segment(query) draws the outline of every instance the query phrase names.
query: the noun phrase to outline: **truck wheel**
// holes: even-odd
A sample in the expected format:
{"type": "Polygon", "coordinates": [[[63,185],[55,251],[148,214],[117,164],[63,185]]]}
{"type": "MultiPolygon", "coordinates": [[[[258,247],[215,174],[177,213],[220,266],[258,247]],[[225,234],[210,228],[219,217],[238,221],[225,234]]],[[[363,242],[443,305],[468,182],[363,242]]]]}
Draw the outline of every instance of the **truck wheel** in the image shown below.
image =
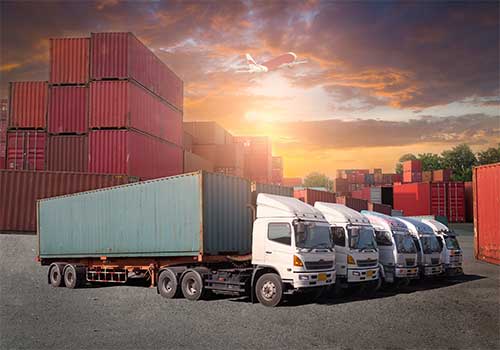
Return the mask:
{"type": "Polygon", "coordinates": [[[49,283],[54,287],[63,287],[64,285],[64,281],[62,271],[62,266],[59,264],[55,264],[55,263],[50,266],[48,274],[49,276],[49,283]]]}
{"type": "Polygon", "coordinates": [[[158,280],[158,290],[161,296],[170,299],[175,298],[179,293],[179,286],[176,274],[170,269],[164,269],[160,274],[158,280]]]}
{"type": "Polygon", "coordinates": [[[74,266],[75,265],[68,264],[64,269],[64,282],[67,288],[71,288],[71,289],[80,287],[83,283],[83,277],[81,271],[74,266]]]}
{"type": "Polygon", "coordinates": [[[258,299],[260,303],[266,306],[273,307],[278,305],[282,301],[283,291],[282,282],[280,278],[277,274],[273,273],[266,273],[259,277],[256,284],[256,294],[258,299]]]}
{"type": "Polygon", "coordinates": [[[193,270],[189,271],[183,276],[181,284],[182,293],[185,298],[189,300],[195,301],[201,299],[203,295],[204,291],[203,280],[199,272],[193,270]]]}

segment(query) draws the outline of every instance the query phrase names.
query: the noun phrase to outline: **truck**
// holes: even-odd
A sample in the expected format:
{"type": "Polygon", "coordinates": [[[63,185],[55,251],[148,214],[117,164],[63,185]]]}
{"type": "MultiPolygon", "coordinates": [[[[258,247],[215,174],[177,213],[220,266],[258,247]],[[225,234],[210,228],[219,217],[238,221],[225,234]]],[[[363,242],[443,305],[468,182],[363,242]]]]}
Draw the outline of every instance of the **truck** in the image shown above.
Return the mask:
{"type": "Polygon", "coordinates": [[[407,227],[395,218],[379,213],[368,211],[362,211],[361,214],[366,217],[374,228],[375,238],[378,247],[380,270],[380,285],[384,283],[398,286],[408,284],[410,280],[418,279],[419,275],[418,273],[419,269],[417,263],[417,248],[407,227]]]}
{"type": "Polygon", "coordinates": [[[46,199],[37,201],[38,219],[38,258],[41,264],[48,267],[48,283],[55,287],[77,288],[89,283],[106,283],[123,284],[132,279],[143,279],[162,296],[169,299],[182,296],[190,300],[200,300],[210,293],[249,296],[252,302],[257,301],[266,306],[277,306],[287,295],[300,293],[315,294],[335,282],[335,255],[330,236],[329,224],[319,210],[296,199],[284,196],[259,193],[253,206],[250,184],[246,179],[201,171],[105,189],[46,199]]]}
{"type": "Polygon", "coordinates": [[[320,211],[329,223],[331,227],[335,251],[336,265],[336,288],[344,288],[359,287],[370,292],[376,290],[379,284],[379,255],[375,239],[373,228],[368,219],[358,212],[341,204],[321,202],[315,202],[314,207],[320,211]]]}
{"type": "Polygon", "coordinates": [[[438,276],[443,273],[443,268],[441,260],[441,253],[442,249],[440,245],[437,237],[429,226],[424,224],[419,219],[404,217],[400,217],[396,219],[405,224],[412,235],[418,250],[418,262],[420,273],[420,277],[425,278],[430,278],[438,276]]]}
{"type": "Polygon", "coordinates": [[[433,219],[421,219],[419,220],[430,227],[436,235],[442,249],[441,256],[441,260],[444,266],[444,272],[446,276],[454,276],[463,274],[463,266],[462,268],[463,257],[461,248],[454,232],[441,222],[433,219]]]}

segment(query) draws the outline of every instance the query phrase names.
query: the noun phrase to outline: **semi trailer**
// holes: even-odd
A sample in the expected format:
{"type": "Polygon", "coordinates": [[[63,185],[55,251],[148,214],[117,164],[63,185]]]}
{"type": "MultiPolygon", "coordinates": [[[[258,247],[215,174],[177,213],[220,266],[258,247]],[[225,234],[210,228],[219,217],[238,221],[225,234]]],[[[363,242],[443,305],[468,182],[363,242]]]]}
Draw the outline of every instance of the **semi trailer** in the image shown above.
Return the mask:
{"type": "Polygon", "coordinates": [[[330,237],[329,224],[317,209],[294,198],[262,193],[258,194],[253,206],[249,181],[240,178],[205,172],[196,172],[105,189],[46,199],[37,202],[38,216],[38,257],[41,264],[48,267],[48,283],[55,287],[77,288],[87,283],[126,283],[129,279],[138,278],[146,279],[164,298],[173,298],[181,295],[190,300],[202,299],[207,293],[244,295],[267,306],[277,306],[287,294],[317,291],[335,283],[335,253],[330,237]]]}
{"type": "Polygon", "coordinates": [[[462,265],[463,259],[462,251],[458,241],[453,231],[449,229],[445,224],[433,219],[420,219],[422,222],[430,227],[436,235],[442,249],[441,254],[441,260],[444,267],[444,271],[447,276],[453,276],[463,274],[463,269],[462,265]]]}
{"type": "Polygon", "coordinates": [[[379,273],[379,256],[374,236],[374,230],[368,219],[358,212],[341,204],[328,203],[322,202],[316,202],[314,207],[321,211],[331,226],[333,241],[334,241],[336,262],[336,282],[335,286],[345,288],[362,286],[371,290],[376,290],[378,285],[379,273]]]}
{"type": "Polygon", "coordinates": [[[418,250],[418,262],[420,274],[422,278],[434,277],[443,274],[443,268],[441,260],[441,250],[442,250],[437,237],[429,226],[417,219],[405,217],[400,217],[396,219],[405,224],[412,235],[418,250]]]}
{"type": "Polygon", "coordinates": [[[393,284],[407,284],[409,280],[418,278],[417,249],[408,228],[403,224],[394,218],[386,215],[368,211],[363,211],[360,213],[366,217],[374,228],[375,238],[378,249],[380,268],[380,283],[393,284]]]}

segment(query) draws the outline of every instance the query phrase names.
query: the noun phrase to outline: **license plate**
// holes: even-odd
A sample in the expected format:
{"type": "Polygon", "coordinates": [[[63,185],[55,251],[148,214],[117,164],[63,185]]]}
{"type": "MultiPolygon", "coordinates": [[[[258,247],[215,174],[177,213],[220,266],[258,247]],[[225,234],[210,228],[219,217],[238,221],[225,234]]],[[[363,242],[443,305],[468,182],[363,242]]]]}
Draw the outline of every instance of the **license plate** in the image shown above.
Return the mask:
{"type": "Polygon", "coordinates": [[[373,273],[373,271],[367,271],[367,275],[368,277],[372,277],[373,273]]]}
{"type": "Polygon", "coordinates": [[[324,273],[320,273],[319,275],[318,273],[318,281],[326,281],[327,277],[328,276],[324,273]]]}

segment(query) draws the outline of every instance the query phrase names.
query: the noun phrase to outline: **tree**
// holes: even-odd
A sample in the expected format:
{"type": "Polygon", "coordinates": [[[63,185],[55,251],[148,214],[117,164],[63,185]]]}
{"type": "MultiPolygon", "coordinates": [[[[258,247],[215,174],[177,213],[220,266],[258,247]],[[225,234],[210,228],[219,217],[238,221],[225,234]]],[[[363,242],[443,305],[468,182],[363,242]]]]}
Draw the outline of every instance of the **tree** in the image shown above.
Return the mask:
{"type": "Polygon", "coordinates": [[[453,180],[458,181],[471,181],[472,177],[472,167],[476,165],[477,160],[474,154],[470,148],[467,144],[463,143],[454,147],[450,150],[442,151],[443,164],[444,168],[449,168],[453,170],[453,180]]]}
{"type": "Polygon", "coordinates": [[[491,147],[484,151],[478,153],[477,155],[478,165],[482,165],[496,163],[500,162],[500,144],[498,144],[498,148],[491,147]]]}
{"type": "Polygon", "coordinates": [[[440,155],[431,153],[424,153],[418,155],[418,159],[422,161],[422,170],[425,171],[429,171],[443,169],[443,160],[440,155]]]}
{"type": "Polygon", "coordinates": [[[309,174],[304,178],[303,183],[304,187],[323,187],[329,190],[329,191],[333,191],[333,182],[330,178],[323,174],[317,172],[313,172],[309,174]]]}
{"type": "Polygon", "coordinates": [[[399,158],[399,162],[396,165],[396,173],[401,174],[403,173],[403,165],[402,163],[409,160],[415,160],[418,158],[413,154],[409,153],[403,155],[399,158]]]}

